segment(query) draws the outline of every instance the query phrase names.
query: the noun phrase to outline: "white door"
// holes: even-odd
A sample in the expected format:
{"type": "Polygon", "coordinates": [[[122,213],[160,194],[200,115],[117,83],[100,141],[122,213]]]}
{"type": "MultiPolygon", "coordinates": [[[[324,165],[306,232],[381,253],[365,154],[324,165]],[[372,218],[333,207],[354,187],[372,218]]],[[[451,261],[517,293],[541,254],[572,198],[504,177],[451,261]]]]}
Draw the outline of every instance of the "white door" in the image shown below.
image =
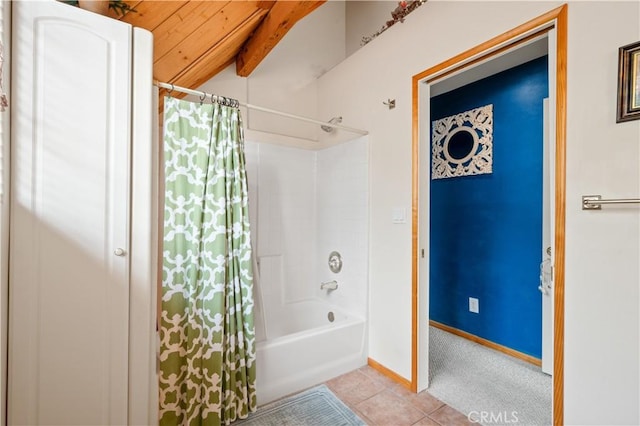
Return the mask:
{"type": "Polygon", "coordinates": [[[555,237],[555,192],[556,124],[555,120],[556,114],[556,78],[557,38],[555,28],[548,31],[548,82],[549,98],[544,100],[543,159],[543,244],[541,256],[540,275],[540,288],[542,303],[542,371],[547,374],[552,375],[553,371],[554,342],[554,267],[555,255],[554,251],[555,237]]]}
{"type": "Polygon", "coordinates": [[[551,206],[553,205],[552,197],[554,191],[551,168],[553,155],[550,131],[549,112],[549,100],[547,97],[544,102],[543,165],[543,225],[542,248],[540,268],[540,284],[538,288],[541,292],[542,304],[542,372],[551,375],[553,368],[553,263],[552,257],[553,249],[553,222],[552,217],[554,211],[551,206]]]}
{"type": "Polygon", "coordinates": [[[10,232],[8,424],[126,424],[128,390],[129,240],[129,170],[131,43],[131,26],[54,1],[13,3],[12,170],[11,228],[10,232]]]}

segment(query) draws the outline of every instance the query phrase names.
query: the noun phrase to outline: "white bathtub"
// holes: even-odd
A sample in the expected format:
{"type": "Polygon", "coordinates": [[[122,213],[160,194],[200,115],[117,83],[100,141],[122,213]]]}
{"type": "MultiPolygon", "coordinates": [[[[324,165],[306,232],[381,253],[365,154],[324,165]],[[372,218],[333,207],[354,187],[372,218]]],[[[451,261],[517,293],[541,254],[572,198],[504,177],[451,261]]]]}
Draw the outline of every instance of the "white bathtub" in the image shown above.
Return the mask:
{"type": "Polygon", "coordinates": [[[259,406],[284,396],[304,389],[365,365],[367,361],[365,339],[365,320],[349,314],[321,301],[314,300],[288,304],[266,318],[268,340],[257,343],[257,396],[259,406]],[[328,318],[328,312],[333,312],[335,319],[332,323],[328,318]]]}

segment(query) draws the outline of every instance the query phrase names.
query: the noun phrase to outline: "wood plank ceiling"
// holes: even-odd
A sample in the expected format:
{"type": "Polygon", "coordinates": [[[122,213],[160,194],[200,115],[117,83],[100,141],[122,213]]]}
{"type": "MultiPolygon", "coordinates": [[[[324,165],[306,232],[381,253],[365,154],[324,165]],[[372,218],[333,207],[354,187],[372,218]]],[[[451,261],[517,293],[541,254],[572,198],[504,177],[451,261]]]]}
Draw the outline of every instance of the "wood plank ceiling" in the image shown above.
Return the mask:
{"type": "MultiPolygon", "coordinates": [[[[268,1],[236,0],[232,1],[190,0],[185,1],[125,0],[136,11],[127,13],[119,19],[135,26],[144,28],[152,32],[154,37],[154,76],[156,80],[190,88],[197,88],[235,61],[237,75],[247,77],[296,23],[326,1],[298,1],[286,0],[268,1]]],[[[114,12],[110,12],[112,17],[116,17],[114,12]]]]}

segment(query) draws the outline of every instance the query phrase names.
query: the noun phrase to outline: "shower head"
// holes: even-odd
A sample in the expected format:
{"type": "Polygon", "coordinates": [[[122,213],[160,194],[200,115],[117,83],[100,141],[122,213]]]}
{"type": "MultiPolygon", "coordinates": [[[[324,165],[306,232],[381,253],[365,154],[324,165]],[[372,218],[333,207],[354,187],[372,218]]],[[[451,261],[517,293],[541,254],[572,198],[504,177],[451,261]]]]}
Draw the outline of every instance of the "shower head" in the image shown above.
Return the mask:
{"type": "MultiPolygon", "coordinates": [[[[342,121],[342,117],[332,117],[328,122],[328,123],[333,124],[340,124],[342,121]]],[[[321,129],[326,132],[329,133],[333,132],[334,130],[334,128],[330,126],[326,125],[321,125],[321,129]]]]}

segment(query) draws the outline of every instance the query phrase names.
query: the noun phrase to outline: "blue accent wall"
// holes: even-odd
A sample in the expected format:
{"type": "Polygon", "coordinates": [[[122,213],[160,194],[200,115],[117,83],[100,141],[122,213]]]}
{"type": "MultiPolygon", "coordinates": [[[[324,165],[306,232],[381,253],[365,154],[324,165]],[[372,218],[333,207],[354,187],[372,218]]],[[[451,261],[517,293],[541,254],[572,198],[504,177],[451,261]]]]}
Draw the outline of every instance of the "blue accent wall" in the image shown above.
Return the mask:
{"type": "Polygon", "coordinates": [[[431,99],[431,121],[493,103],[493,173],[481,175],[432,180],[430,186],[430,319],[536,357],[541,357],[541,295],[537,288],[539,284],[539,265],[542,259],[543,99],[548,96],[547,56],[545,56],[431,99]],[[468,297],[479,298],[479,314],[469,312],[468,297]]]}

